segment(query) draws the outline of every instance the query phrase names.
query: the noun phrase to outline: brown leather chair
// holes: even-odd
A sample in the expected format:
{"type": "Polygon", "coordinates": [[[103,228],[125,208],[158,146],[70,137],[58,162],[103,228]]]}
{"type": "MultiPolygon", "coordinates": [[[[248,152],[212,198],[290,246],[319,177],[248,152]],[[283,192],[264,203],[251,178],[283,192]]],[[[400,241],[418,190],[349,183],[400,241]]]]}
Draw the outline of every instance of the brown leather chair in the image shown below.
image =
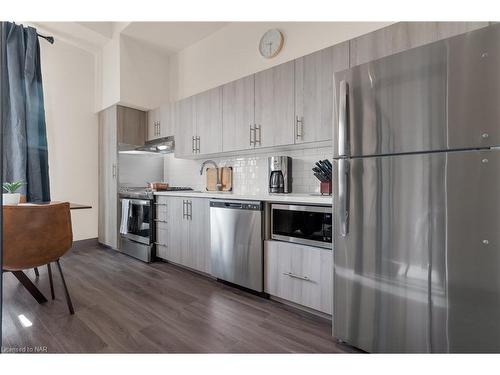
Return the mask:
{"type": "Polygon", "coordinates": [[[68,202],[36,205],[3,206],[3,271],[20,271],[47,265],[52,298],[55,299],[51,267],[51,262],[56,262],[64,286],[66,299],[70,313],[74,315],[74,311],[59,259],[72,247],[72,231],[70,211],[70,206],[68,202]]]}

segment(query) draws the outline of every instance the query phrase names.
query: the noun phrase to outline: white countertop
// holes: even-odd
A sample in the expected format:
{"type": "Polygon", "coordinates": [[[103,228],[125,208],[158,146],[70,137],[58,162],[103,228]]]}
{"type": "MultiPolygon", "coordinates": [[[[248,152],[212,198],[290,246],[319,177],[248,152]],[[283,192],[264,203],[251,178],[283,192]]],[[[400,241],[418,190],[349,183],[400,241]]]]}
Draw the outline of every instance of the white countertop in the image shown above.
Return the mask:
{"type": "Polygon", "coordinates": [[[324,196],[313,194],[275,194],[245,195],[230,193],[232,192],[208,192],[188,191],[170,192],[161,191],[159,192],[155,192],[154,195],[165,196],[194,197],[207,198],[243,200],[250,200],[272,202],[304,203],[311,204],[328,205],[332,205],[332,196],[324,196]]]}

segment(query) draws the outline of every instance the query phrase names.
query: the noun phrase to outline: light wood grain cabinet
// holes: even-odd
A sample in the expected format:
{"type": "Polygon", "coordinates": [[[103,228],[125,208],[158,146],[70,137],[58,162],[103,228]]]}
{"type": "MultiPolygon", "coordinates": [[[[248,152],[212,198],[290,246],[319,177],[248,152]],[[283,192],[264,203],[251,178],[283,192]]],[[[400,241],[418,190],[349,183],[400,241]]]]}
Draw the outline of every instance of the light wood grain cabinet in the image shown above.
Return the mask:
{"type": "Polygon", "coordinates": [[[235,151],[253,148],[253,128],[255,123],[254,102],[255,93],[254,89],[255,75],[251,75],[222,86],[222,115],[223,151],[235,151]]]}
{"type": "Polygon", "coordinates": [[[350,67],[354,66],[404,51],[405,50],[450,37],[487,26],[489,22],[400,22],[365,35],[361,36],[350,41],[350,67]]]}
{"type": "Polygon", "coordinates": [[[175,134],[175,157],[192,156],[194,153],[195,148],[194,143],[194,136],[196,132],[194,106],[194,97],[188,97],[177,102],[175,108],[176,113],[175,134]]]}
{"type": "Polygon", "coordinates": [[[277,241],[265,241],[265,292],[285,300],[328,314],[332,314],[333,288],[333,255],[331,250],[323,249],[277,241]]]}
{"type": "Polygon", "coordinates": [[[148,111],[147,116],[147,140],[153,140],[161,137],[161,125],[160,112],[160,108],[157,108],[152,110],[148,111]]]}
{"type": "Polygon", "coordinates": [[[168,261],[205,273],[210,273],[210,235],[209,200],[202,198],[168,197],[157,197],[156,213],[157,219],[161,217],[166,217],[166,222],[157,220],[156,224],[157,226],[157,256],[168,261]]]}
{"type": "Polygon", "coordinates": [[[216,87],[216,88],[206,91],[194,96],[195,130],[195,153],[200,154],[209,154],[222,152],[222,87],[216,87]]]}
{"type": "Polygon", "coordinates": [[[178,113],[176,119],[175,135],[176,139],[176,157],[189,156],[222,152],[222,87],[216,88],[179,101],[177,108],[178,113]]]}
{"type": "Polygon", "coordinates": [[[255,147],[268,147],[286,145],[294,144],[294,133],[295,115],[294,104],[295,100],[294,93],[294,81],[295,67],[294,60],[255,74],[255,121],[256,127],[254,137],[254,141],[255,147]]]}
{"type": "Polygon", "coordinates": [[[160,107],[160,136],[162,137],[173,136],[175,130],[176,106],[174,102],[169,103],[165,104],[160,107]]]}
{"type": "Polygon", "coordinates": [[[115,249],[118,248],[118,156],[117,142],[117,107],[113,106],[99,113],[99,142],[98,157],[99,161],[98,176],[98,240],[100,243],[115,249]]]}
{"type": "Polygon", "coordinates": [[[349,46],[347,42],[307,55],[295,60],[295,112],[294,143],[301,143],[327,141],[332,139],[333,122],[332,117],[334,108],[333,103],[333,73],[349,68],[349,46]]]}
{"type": "Polygon", "coordinates": [[[136,146],[141,146],[145,144],[147,133],[147,113],[143,111],[121,106],[117,106],[117,121],[118,143],[121,144],[136,146]]]}

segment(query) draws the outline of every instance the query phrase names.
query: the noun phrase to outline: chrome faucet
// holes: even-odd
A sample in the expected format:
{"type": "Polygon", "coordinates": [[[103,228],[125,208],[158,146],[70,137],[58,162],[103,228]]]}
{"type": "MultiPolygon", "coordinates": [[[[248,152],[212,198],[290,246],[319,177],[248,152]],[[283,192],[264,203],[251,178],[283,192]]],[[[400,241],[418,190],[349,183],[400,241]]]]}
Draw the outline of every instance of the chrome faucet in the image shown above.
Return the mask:
{"type": "Polygon", "coordinates": [[[222,185],[220,179],[219,170],[218,166],[216,162],[212,160],[207,160],[203,162],[200,169],[200,175],[204,174],[203,173],[204,168],[207,164],[211,164],[216,168],[217,178],[216,187],[217,191],[221,191],[222,189],[222,185]]]}

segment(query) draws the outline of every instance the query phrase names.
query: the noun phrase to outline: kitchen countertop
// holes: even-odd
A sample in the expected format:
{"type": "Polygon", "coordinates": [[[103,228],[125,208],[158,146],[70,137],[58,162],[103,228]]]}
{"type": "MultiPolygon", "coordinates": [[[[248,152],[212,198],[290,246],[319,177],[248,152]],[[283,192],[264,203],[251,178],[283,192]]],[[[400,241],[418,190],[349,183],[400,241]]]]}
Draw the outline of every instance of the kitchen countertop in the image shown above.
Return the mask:
{"type": "Polygon", "coordinates": [[[332,196],[322,196],[318,194],[278,194],[274,195],[272,194],[246,195],[227,192],[215,192],[183,191],[160,191],[154,193],[154,195],[163,196],[195,197],[206,198],[245,200],[250,200],[272,202],[302,203],[307,204],[332,205],[332,196]]]}

